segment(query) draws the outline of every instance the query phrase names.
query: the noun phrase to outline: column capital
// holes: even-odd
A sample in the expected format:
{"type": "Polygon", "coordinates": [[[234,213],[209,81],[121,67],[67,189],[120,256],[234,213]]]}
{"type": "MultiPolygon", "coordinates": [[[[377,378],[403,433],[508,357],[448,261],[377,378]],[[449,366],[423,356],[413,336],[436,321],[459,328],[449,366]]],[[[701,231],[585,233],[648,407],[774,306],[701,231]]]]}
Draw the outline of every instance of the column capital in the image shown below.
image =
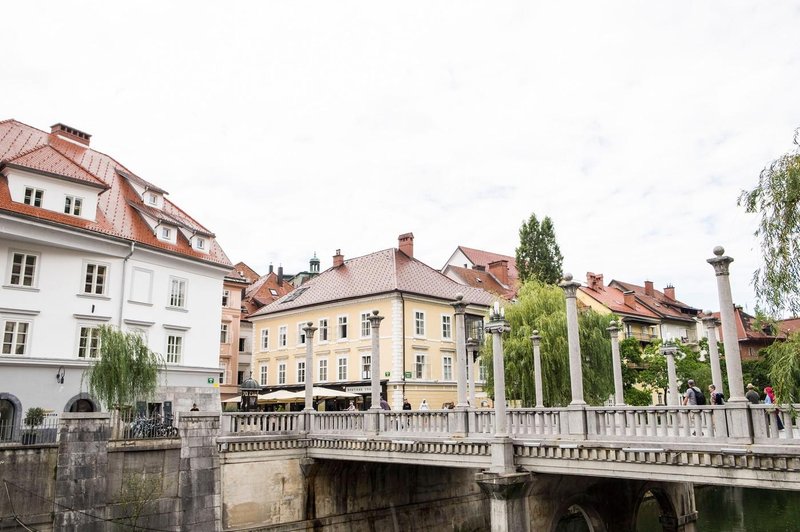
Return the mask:
{"type": "Polygon", "coordinates": [[[380,327],[380,323],[384,318],[384,316],[380,316],[378,310],[373,310],[371,315],[366,318],[369,320],[371,328],[376,328],[376,329],[380,327]]]}
{"type": "Polygon", "coordinates": [[[704,326],[708,329],[716,328],[719,324],[719,320],[715,317],[713,315],[711,311],[704,311],[701,316],[701,320],[704,326]]]}
{"type": "Polygon", "coordinates": [[[660,349],[661,354],[665,356],[675,356],[677,352],[677,347],[673,345],[663,345],[660,349]]]}
{"type": "Polygon", "coordinates": [[[538,330],[533,330],[531,335],[530,338],[534,347],[538,347],[540,344],[541,337],[539,334],[538,330]]]}
{"type": "Polygon", "coordinates": [[[318,328],[313,325],[313,322],[309,321],[302,328],[303,332],[306,334],[307,338],[313,338],[314,334],[317,329],[318,328]]]}
{"type": "Polygon", "coordinates": [[[605,329],[610,333],[611,338],[615,338],[614,339],[618,338],[618,334],[620,330],[620,328],[617,321],[616,320],[612,320],[609,325],[610,326],[605,329]]]}
{"type": "Polygon", "coordinates": [[[463,301],[464,295],[460,293],[455,295],[456,300],[449,304],[454,307],[455,314],[459,315],[460,314],[464,314],[467,304],[463,301]]]}
{"type": "Polygon", "coordinates": [[[478,341],[471,337],[469,337],[466,341],[466,346],[468,350],[473,349],[471,350],[477,349],[479,344],[478,341]]]}
{"type": "Polygon", "coordinates": [[[573,280],[573,275],[570,273],[565,273],[563,279],[558,285],[564,290],[566,298],[575,298],[576,296],[577,289],[582,283],[573,280]]]}
{"type": "Polygon", "coordinates": [[[717,246],[712,250],[716,257],[707,259],[707,262],[713,266],[716,276],[725,276],[729,275],[729,264],[735,260],[731,257],[724,255],[724,248],[721,246],[717,246]]]}
{"type": "Polygon", "coordinates": [[[489,333],[497,333],[501,334],[505,332],[510,332],[511,328],[509,324],[506,320],[501,318],[502,319],[498,319],[490,321],[485,325],[484,330],[489,333]]]}

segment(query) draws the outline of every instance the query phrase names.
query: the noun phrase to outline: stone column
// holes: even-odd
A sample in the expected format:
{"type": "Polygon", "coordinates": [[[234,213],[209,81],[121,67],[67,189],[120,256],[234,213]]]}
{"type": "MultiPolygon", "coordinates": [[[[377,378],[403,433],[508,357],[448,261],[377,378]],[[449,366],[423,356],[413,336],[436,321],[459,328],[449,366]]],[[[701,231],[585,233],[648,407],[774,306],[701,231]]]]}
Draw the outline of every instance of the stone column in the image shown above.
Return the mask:
{"type": "MultiPolygon", "coordinates": [[[[313,403],[313,338],[317,327],[313,326],[313,322],[309,321],[303,328],[306,338],[305,376],[305,411],[310,412],[314,410],[313,403]]],[[[306,428],[311,429],[310,418],[306,428]]]]}
{"type": "Polygon", "coordinates": [[[463,294],[456,294],[456,301],[450,304],[454,307],[455,315],[455,322],[457,370],[457,401],[456,408],[467,408],[467,403],[466,383],[467,379],[466,349],[465,340],[466,339],[465,324],[465,314],[466,304],[463,300],[463,294]]]}
{"type": "Polygon", "coordinates": [[[665,345],[660,348],[661,353],[666,357],[669,383],[669,400],[667,404],[673,406],[681,405],[680,395],[678,390],[676,372],[675,360],[674,358],[677,351],[677,347],[670,345],[665,345]]]}
{"type": "Polygon", "coordinates": [[[495,436],[500,437],[507,437],[506,416],[505,381],[504,368],[504,356],[502,338],[502,333],[510,331],[510,327],[504,316],[504,309],[500,308],[499,303],[495,303],[489,317],[490,321],[485,325],[485,331],[492,334],[493,346],[494,403],[495,417],[495,436]]]}
{"type": "Polygon", "coordinates": [[[619,333],[620,329],[616,321],[611,321],[610,326],[606,329],[610,332],[612,353],[613,372],[615,392],[615,406],[625,406],[621,366],[621,360],[619,348],[619,333]]]}
{"type": "Polygon", "coordinates": [[[474,363],[476,354],[478,350],[478,342],[472,338],[468,338],[466,343],[467,355],[468,379],[468,399],[469,403],[472,408],[476,408],[475,387],[475,372],[474,363]]]}
{"type": "Polygon", "coordinates": [[[735,322],[734,309],[731,292],[729,274],[729,266],[733,258],[724,255],[724,247],[718,246],[713,249],[715,257],[706,261],[713,266],[716,275],[724,346],[729,390],[728,403],[747,403],[744,393],[744,388],[738,339],[735,322]]]}
{"type": "Polygon", "coordinates": [[[712,382],[716,387],[716,391],[724,394],[724,385],[721,370],[720,359],[716,336],[716,328],[718,323],[710,311],[704,311],[702,319],[703,325],[706,327],[708,339],[708,347],[710,358],[712,377],[712,382]]]}
{"type": "Polygon", "coordinates": [[[585,406],[583,394],[582,365],[579,337],[579,331],[577,310],[576,293],[580,283],[572,280],[573,278],[572,274],[566,273],[563,281],[558,285],[564,290],[566,303],[567,327],[569,351],[569,362],[571,389],[571,405],[585,406]]]}
{"type": "Polygon", "coordinates": [[[221,480],[219,458],[216,441],[220,434],[220,413],[198,412],[180,412],[178,425],[181,441],[178,493],[181,502],[182,520],[182,530],[203,531],[216,531],[221,529],[221,480]]]}
{"type": "Polygon", "coordinates": [[[535,408],[543,408],[543,383],[541,365],[540,343],[541,337],[539,335],[537,330],[534,330],[530,338],[532,342],[534,365],[535,391],[535,408]]]}
{"type": "Polygon", "coordinates": [[[380,400],[381,396],[380,357],[380,322],[385,318],[379,315],[379,310],[373,310],[372,315],[368,317],[370,324],[370,328],[372,344],[371,363],[371,396],[372,404],[370,409],[376,411],[381,410],[380,400]]]}
{"type": "Polygon", "coordinates": [[[476,480],[482,491],[486,494],[490,501],[490,520],[492,532],[529,532],[531,519],[529,513],[528,497],[532,487],[532,473],[513,473],[506,475],[478,474],[476,480]]]}

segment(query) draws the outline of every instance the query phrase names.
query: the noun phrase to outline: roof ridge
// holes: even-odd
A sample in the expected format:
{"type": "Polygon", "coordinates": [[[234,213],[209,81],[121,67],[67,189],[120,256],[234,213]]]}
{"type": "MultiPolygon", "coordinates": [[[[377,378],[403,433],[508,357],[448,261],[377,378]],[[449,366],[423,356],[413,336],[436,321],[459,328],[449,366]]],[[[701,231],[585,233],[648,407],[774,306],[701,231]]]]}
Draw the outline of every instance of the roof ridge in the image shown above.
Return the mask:
{"type": "MultiPolygon", "coordinates": [[[[19,153],[11,159],[7,159],[5,163],[14,164],[17,160],[30,155],[40,150],[48,148],[53,151],[70,165],[87,174],[92,178],[97,181],[97,183],[107,190],[111,188],[111,186],[98,176],[87,168],[80,164],[57,148],[49,143],[46,143],[41,145],[19,153]]],[[[41,170],[34,167],[25,167],[34,170],[41,170]]],[[[63,177],[70,178],[74,178],[71,176],[64,175],[63,177]]],[[[55,172],[49,172],[52,174],[58,174],[55,172]]]]}

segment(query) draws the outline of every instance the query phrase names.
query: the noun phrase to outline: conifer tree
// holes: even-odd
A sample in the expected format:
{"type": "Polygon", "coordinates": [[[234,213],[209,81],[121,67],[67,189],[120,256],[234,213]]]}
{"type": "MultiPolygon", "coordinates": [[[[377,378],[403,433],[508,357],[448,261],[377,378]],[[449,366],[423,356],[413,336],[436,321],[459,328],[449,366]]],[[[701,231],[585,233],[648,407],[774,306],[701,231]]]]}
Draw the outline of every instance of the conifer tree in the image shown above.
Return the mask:
{"type": "Polygon", "coordinates": [[[520,243],[516,250],[516,263],[520,281],[524,282],[531,279],[547,284],[556,284],[561,279],[563,258],[557,243],[552,220],[547,215],[540,223],[533,212],[528,221],[523,221],[519,231],[520,243]]]}

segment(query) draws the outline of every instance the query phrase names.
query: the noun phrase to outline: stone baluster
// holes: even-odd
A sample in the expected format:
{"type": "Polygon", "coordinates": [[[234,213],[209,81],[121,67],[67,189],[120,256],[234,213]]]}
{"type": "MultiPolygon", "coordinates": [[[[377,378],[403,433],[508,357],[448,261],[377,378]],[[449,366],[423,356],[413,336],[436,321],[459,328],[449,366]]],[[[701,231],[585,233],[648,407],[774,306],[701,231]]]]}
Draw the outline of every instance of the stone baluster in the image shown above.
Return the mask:
{"type": "Polygon", "coordinates": [[[606,329],[609,331],[611,339],[612,357],[615,394],[615,406],[625,406],[622,375],[622,365],[619,347],[619,333],[620,329],[616,321],[611,321],[610,326],[606,329]]]}
{"type": "MultiPolygon", "coordinates": [[[[313,404],[313,338],[317,327],[313,326],[313,322],[309,321],[302,329],[304,331],[306,338],[305,375],[305,406],[304,411],[309,412],[314,411],[313,404]]],[[[305,426],[311,429],[310,423],[305,426]]]]}
{"type": "Polygon", "coordinates": [[[535,404],[536,408],[543,408],[543,386],[541,364],[541,360],[540,345],[541,337],[536,329],[530,337],[532,344],[533,350],[535,389],[535,404]]]}
{"type": "Polygon", "coordinates": [[[720,358],[716,335],[716,328],[718,324],[718,320],[712,315],[711,311],[704,311],[702,319],[703,325],[706,327],[708,340],[708,349],[710,358],[712,377],[712,382],[716,387],[716,391],[724,394],[724,385],[721,371],[720,358]]]}

